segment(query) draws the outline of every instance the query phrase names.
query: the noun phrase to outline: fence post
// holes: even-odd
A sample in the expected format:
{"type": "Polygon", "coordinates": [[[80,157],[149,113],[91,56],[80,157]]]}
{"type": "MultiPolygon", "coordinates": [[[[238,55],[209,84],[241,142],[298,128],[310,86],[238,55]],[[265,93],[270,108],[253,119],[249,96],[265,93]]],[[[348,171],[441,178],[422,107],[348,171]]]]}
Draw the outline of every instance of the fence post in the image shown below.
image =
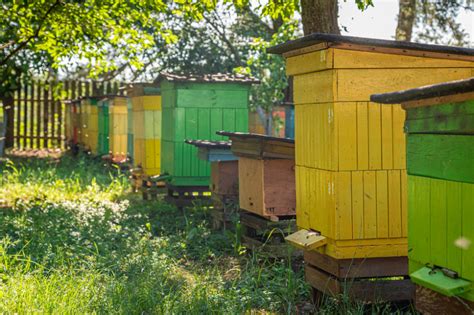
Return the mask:
{"type": "Polygon", "coordinates": [[[7,116],[7,126],[5,136],[5,148],[12,148],[14,145],[14,111],[14,97],[10,95],[11,96],[8,96],[2,97],[2,100],[4,112],[7,116]]]}

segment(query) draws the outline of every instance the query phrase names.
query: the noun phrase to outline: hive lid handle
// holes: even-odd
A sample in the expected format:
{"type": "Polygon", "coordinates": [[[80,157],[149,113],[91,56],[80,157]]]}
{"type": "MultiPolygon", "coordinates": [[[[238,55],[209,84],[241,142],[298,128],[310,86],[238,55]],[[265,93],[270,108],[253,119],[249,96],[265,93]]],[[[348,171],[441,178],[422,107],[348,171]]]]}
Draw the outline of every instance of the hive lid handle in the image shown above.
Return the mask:
{"type": "Polygon", "coordinates": [[[313,250],[323,246],[327,244],[327,240],[325,236],[323,236],[316,232],[308,230],[302,229],[288,236],[284,239],[294,246],[301,249],[306,250],[313,250]]]}
{"type": "Polygon", "coordinates": [[[456,278],[456,279],[446,276],[441,269],[434,268],[424,267],[410,274],[411,280],[415,283],[447,296],[450,297],[459,295],[465,293],[469,291],[471,287],[471,282],[461,278],[456,278]]]}

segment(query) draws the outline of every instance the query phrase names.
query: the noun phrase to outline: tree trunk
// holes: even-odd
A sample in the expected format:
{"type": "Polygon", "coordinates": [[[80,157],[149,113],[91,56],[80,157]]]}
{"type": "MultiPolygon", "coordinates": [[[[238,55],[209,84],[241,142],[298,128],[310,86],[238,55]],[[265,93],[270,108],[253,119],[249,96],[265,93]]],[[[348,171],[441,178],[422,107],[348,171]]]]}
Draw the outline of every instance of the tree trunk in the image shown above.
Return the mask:
{"type": "Polygon", "coordinates": [[[399,6],[398,23],[396,31],[396,40],[403,41],[411,41],[412,37],[412,33],[416,15],[416,0],[399,0],[399,6]]]}
{"type": "Polygon", "coordinates": [[[340,30],[338,24],[338,0],[301,0],[302,19],[304,34],[308,35],[312,33],[321,33],[340,34],[340,30]]]}

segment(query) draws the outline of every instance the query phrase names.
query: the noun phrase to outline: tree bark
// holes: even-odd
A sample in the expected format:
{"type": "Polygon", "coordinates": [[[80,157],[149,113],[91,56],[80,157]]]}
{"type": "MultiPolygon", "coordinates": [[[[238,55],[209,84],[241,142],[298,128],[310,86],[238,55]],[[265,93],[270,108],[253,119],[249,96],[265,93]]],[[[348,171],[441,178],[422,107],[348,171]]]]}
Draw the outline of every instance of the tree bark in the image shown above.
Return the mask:
{"type": "Polygon", "coordinates": [[[301,0],[303,30],[305,35],[308,35],[312,33],[321,33],[340,34],[340,31],[338,23],[338,0],[301,0]]]}
{"type": "Polygon", "coordinates": [[[398,22],[396,32],[396,40],[403,41],[411,41],[412,37],[412,33],[416,15],[416,4],[417,0],[399,0],[399,7],[398,22]]]}

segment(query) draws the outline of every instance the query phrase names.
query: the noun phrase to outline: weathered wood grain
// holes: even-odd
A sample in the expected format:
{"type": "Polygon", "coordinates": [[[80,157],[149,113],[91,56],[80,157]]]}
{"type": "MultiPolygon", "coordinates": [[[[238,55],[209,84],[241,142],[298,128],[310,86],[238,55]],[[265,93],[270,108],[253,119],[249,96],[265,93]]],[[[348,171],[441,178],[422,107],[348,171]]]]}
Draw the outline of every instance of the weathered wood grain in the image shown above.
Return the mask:
{"type": "Polygon", "coordinates": [[[461,135],[409,134],[407,138],[407,168],[410,175],[424,176],[442,179],[470,183],[474,183],[474,137],[470,135],[461,135]]]}

